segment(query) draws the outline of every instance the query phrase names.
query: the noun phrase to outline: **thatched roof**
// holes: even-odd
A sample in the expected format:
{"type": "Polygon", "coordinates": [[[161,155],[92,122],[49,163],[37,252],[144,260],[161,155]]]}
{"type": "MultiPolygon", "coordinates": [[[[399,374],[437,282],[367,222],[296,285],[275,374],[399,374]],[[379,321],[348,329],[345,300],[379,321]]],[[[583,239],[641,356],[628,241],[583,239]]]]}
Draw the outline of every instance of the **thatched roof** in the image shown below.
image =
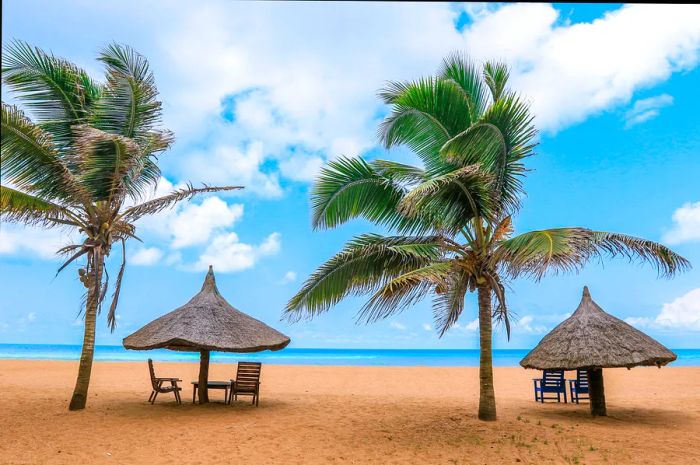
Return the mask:
{"type": "Polygon", "coordinates": [[[185,305],[153,321],[124,339],[123,344],[126,349],[144,350],[160,348],[183,351],[199,351],[203,350],[235,352],[256,352],[266,350],[278,350],[287,346],[290,341],[288,337],[258,320],[245,314],[231,306],[221,295],[217,289],[213,269],[210,267],[201,290],[185,305]]]}
{"type": "Polygon", "coordinates": [[[582,368],[604,368],[608,367],[661,366],[677,359],[676,355],[668,349],[650,337],[621,320],[607,313],[592,300],[588,288],[584,287],[582,299],[576,311],[544,337],[540,342],[520,363],[524,368],[547,369],[561,369],[570,370],[582,368]]]}

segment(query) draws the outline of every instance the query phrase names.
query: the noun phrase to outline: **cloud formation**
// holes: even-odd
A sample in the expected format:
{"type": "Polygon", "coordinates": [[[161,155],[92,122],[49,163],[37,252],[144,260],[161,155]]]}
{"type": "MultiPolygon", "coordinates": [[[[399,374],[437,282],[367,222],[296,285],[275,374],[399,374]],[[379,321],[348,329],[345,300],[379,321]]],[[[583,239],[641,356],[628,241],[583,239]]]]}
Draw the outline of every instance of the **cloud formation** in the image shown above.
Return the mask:
{"type": "MultiPolygon", "coordinates": [[[[322,163],[342,154],[362,154],[376,146],[375,129],[385,109],[375,95],[387,80],[408,80],[434,73],[442,58],[453,51],[466,51],[478,60],[502,59],[512,66],[512,85],[531,102],[539,129],[550,134],[605,111],[627,104],[637,91],[666,80],[672,73],[696,67],[700,45],[700,7],[693,5],[627,5],[589,23],[571,23],[551,4],[518,4],[458,7],[447,4],[281,4],[212,2],[207,9],[185,5],[156,31],[167,75],[158,75],[167,102],[166,121],[181,138],[183,154],[178,173],[211,182],[232,182],[246,184],[254,194],[271,197],[283,194],[283,180],[307,182],[314,177],[322,163]],[[464,13],[470,19],[460,31],[454,25],[464,13]],[[355,33],[361,23],[363,34],[355,33]]],[[[639,100],[634,107],[655,103],[657,107],[629,115],[631,124],[652,118],[668,100],[665,96],[655,102],[639,100]]]]}
{"type": "Polygon", "coordinates": [[[200,256],[193,269],[197,271],[207,270],[210,264],[218,271],[223,272],[233,272],[240,271],[251,268],[260,258],[277,254],[281,248],[281,235],[276,232],[271,234],[260,244],[256,246],[240,242],[238,235],[234,232],[230,232],[215,237],[200,256]]]}
{"type": "Polygon", "coordinates": [[[145,247],[136,251],[130,258],[129,263],[139,266],[150,266],[159,263],[163,256],[163,252],[156,247],[145,247]]]}
{"type": "Polygon", "coordinates": [[[633,326],[670,329],[678,329],[694,331],[700,331],[700,287],[690,291],[669,303],[665,303],[657,316],[653,317],[634,317],[626,318],[625,321],[633,326]]]}
{"type": "Polygon", "coordinates": [[[674,100],[673,97],[667,94],[662,94],[657,96],[639,100],[635,102],[632,108],[625,113],[625,127],[627,128],[645,122],[658,116],[662,108],[672,105],[674,100]]]}
{"type": "Polygon", "coordinates": [[[688,242],[700,240],[700,202],[688,202],[674,212],[672,218],[674,224],[671,230],[664,234],[663,239],[666,242],[673,245],[688,242]]]}

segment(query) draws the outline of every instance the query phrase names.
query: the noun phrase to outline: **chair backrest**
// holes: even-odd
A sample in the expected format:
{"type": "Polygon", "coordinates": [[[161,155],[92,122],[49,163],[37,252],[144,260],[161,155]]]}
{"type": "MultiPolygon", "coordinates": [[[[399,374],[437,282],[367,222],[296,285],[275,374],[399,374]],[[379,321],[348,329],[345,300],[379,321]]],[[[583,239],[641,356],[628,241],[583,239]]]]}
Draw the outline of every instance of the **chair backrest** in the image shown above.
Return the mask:
{"type": "Polygon", "coordinates": [[[155,390],[157,387],[157,385],[155,373],[152,359],[149,358],[148,361],[149,370],[152,386],[155,390]]]}
{"type": "Polygon", "coordinates": [[[542,385],[553,386],[558,386],[556,385],[563,386],[564,384],[564,370],[543,370],[542,385]]]}
{"type": "Polygon", "coordinates": [[[246,388],[254,388],[259,382],[261,370],[261,362],[239,362],[237,367],[236,382],[237,387],[246,388]]]}
{"type": "Polygon", "coordinates": [[[577,369],[577,383],[580,388],[588,388],[588,371],[579,369],[578,371],[577,369]]]}

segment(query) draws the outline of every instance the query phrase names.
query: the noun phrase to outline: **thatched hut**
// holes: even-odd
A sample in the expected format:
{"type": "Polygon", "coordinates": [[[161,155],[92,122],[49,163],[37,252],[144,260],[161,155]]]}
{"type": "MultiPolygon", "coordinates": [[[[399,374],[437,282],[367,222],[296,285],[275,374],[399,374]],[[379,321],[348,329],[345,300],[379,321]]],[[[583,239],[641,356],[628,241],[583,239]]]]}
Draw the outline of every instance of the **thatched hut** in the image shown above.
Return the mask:
{"type": "Polygon", "coordinates": [[[222,297],[217,288],[213,270],[210,266],[201,289],[189,302],[173,311],[149,323],[123,340],[124,348],[136,350],[147,350],[161,348],[179,351],[200,352],[199,393],[200,403],[208,402],[208,392],[207,388],[210,351],[237,352],[257,352],[267,350],[279,350],[287,346],[290,341],[288,337],[258,320],[234,308],[222,297]]]}
{"type": "Polygon", "coordinates": [[[595,416],[605,416],[606,412],[602,368],[646,366],[662,366],[677,359],[675,354],[652,338],[619,319],[607,313],[592,300],[588,287],[584,287],[582,299],[576,311],[544,337],[540,342],[520,363],[522,367],[544,370],[562,369],[567,370],[588,369],[591,413],[595,416]]]}

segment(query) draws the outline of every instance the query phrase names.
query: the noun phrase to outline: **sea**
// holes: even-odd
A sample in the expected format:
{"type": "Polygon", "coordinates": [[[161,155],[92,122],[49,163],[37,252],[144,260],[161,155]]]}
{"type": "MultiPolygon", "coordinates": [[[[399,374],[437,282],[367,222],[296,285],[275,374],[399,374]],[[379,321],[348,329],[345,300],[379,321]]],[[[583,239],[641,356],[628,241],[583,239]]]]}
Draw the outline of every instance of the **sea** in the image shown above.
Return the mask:
{"type": "MultiPolygon", "coordinates": [[[[314,348],[287,348],[279,351],[241,354],[234,353],[212,352],[211,357],[212,362],[221,363],[235,363],[242,360],[284,365],[341,365],[366,366],[479,366],[479,351],[472,349],[459,350],[455,349],[336,349],[314,348]]],[[[0,344],[0,360],[79,360],[81,347],[78,345],[8,344],[0,344]]],[[[199,353],[178,352],[161,349],[146,351],[127,350],[121,346],[98,345],[95,349],[95,361],[145,361],[149,358],[160,361],[197,362],[199,358],[199,353]]],[[[519,366],[519,361],[528,353],[530,349],[497,349],[493,351],[494,366],[519,366]]],[[[700,366],[700,349],[679,349],[673,350],[679,358],[668,366],[700,366]]]]}

